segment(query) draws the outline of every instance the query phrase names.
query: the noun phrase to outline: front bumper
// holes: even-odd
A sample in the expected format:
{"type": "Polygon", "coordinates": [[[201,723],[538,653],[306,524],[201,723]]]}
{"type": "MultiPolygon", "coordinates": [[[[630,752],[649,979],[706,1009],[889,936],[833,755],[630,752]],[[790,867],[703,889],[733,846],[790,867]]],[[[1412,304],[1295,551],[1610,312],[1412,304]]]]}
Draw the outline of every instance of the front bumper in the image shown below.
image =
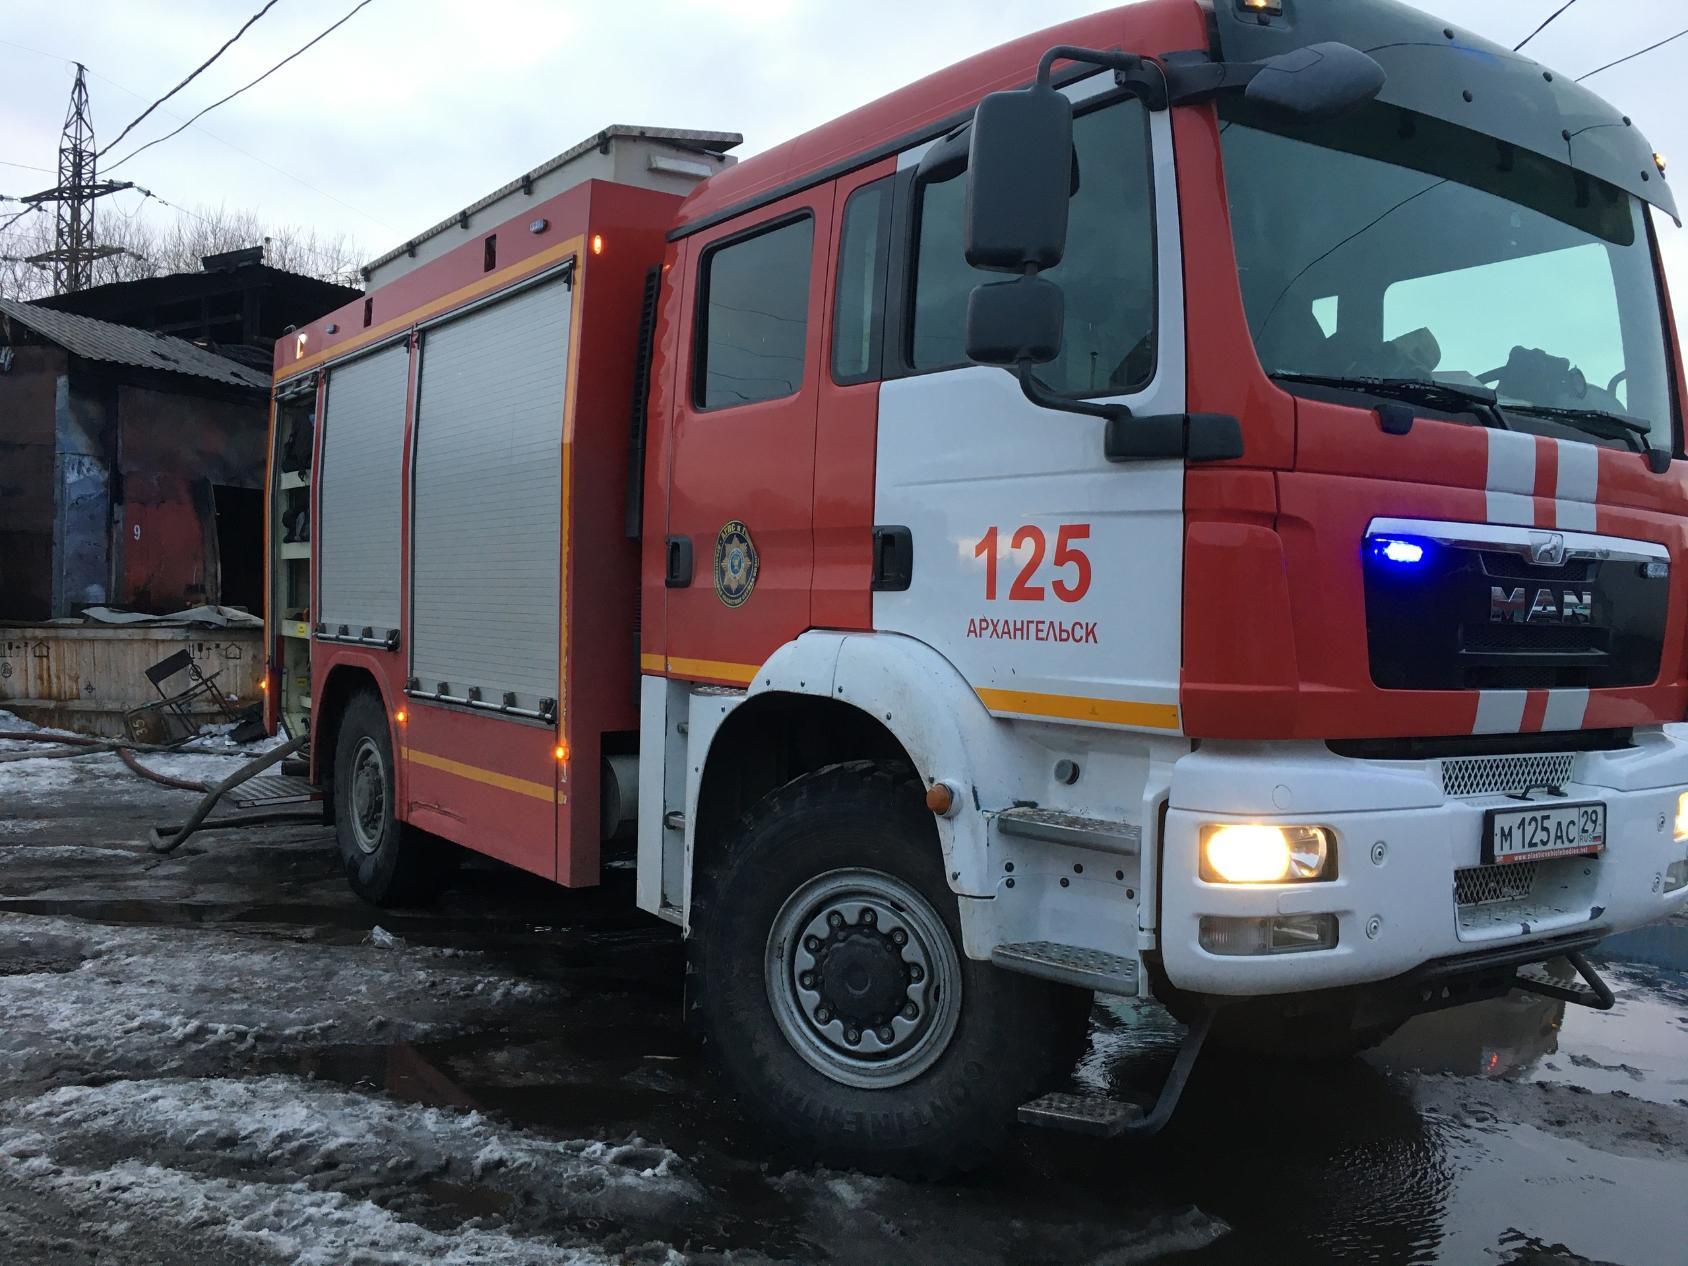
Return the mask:
{"type": "Polygon", "coordinates": [[[1545,949],[1568,935],[1616,933],[1664,918],[1688,904],[1688,888],[1663,892],[1665,869],[1688,854],[1688,845],[1673,839],[1677,797],[1688,784],[1688,743],[1658,729],[1638,732],[1632,749],[1575,754],[1564,790],[1571,801],[1598,800],[1607,805],[1607,844],[1603,856],[1532,863],[1527,890],[1518,888],[1524,873],[1508,867],[1506,899],[1457,901],[1455,876],[1467,871],[1462,896],[1493,896],[1479,867],[1484,810],[1522,806],[1507,794],[1449,795],[1440,760],[1367,760],[1340,756],[1317,744],[1208,744],[1177,762],[1163,838],[1159,938],[1164,974],[1181,991],[1237,996],[1280,994],[1387,981],[1433,962],[1542,941],[1545,949]],[[1207,883],[1198,878],[1199,828],[1214,822],[1304,823],[1330,828],[1336,835],[1337,878],[1322,882],[1236,886],[1207,883]],[[1249,918],[1333,914],[1339,925],[1335,948],[1253,956],[1225,956],[1203,950],[1199,937],[1202,916],[1249,918]]]}

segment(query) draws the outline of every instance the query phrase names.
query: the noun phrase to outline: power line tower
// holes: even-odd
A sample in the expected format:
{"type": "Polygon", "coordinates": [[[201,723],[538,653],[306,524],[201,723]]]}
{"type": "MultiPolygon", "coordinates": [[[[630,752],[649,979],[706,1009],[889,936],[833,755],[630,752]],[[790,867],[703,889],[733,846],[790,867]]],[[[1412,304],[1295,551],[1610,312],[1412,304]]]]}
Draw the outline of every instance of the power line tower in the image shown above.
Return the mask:
{"type": "Polygon", "coordinates": [[[120,252],[120,248],[94,245],[95,201],[100,197],[133,187],[131,182],[98,181],[96,174],[96,154],[84,66],[77,62],[75,82],[59,148],[58,187],[22,198],[23,202],[33,204],[56,203],[55,249],[28,258],[30,263],[52,268],[56,293],[69,293],[89,287],[92,279],[92,263],[120,252]]]}

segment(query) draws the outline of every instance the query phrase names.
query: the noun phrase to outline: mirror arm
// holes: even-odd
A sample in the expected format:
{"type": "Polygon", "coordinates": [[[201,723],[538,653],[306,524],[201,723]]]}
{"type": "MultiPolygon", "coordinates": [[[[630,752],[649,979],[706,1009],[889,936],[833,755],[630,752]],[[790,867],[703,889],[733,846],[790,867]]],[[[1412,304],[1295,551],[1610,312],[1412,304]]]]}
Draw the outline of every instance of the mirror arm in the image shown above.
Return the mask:
{"type": "Polygon", "coordinates": [[[1121,463],[1151,460],[1181,459],[1196,463],[1241,459],[1245,452],[1239,419],[1229,415],[1189,413],[1137,416],[1127,405],[1105,404],[1059,396],[1038,383],[1032,372],[1032,362],[1022,360],[1015,371],[1026,399],[1043,408],[1105,420],[1104,455],[1110,462],[1121,463]]]}
{"type": "Polygon", "coordinates": [[[1131,419],[1133,414],[1127,406],[1116,404],[1099,404],[1091,401],[1066,397],[1055,394],[1038,382],[1032,372],[1033,361],[1021,360],[1015,372],[1024,395],[1030,402],[1044,408],[1084,416],[1100,418],[1110,423],[1131,419]]]}
{"type": "Polygon", "coordinates": [[[1206,52],[1197,52],[1168,54],[1164,67],[1168,105],[1194,104],[1210,100],[1222,93],[1242,90],[1265,68],[1262,62],[1243,63],[1215,61],[1206,52]]]}
{"type": "Polygon", "coordinates": [[[1114,70],[1119,74],[1131,75],[1140,72],[1146,65],[1144,57],[1118,50],[1097,50],[1077,46],[1057,45],[1046,51],[1039,63],[1036,83],[1043,88],[1052,88],[1052,70],[1055,60],[1067,60],[1114,70]]]}

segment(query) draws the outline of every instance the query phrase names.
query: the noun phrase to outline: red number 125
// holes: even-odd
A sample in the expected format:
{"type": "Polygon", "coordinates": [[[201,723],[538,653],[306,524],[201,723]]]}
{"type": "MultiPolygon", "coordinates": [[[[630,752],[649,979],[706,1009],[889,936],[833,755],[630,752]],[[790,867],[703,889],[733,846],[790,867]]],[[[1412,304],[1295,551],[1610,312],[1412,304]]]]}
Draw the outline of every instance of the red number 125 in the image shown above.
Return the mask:
{"type": "MultiPolygon", "coordinates": [[[[1092,579],[1092,566],[1088,554],[1074,544],[1090,537],[1090,524],[1064,524],[1059,526],[1052,563],[1055,568],[1073,567],[1075,573],[1070,581],[1064,576],[1055,577],[1050,586],[1059,600],[1070,603],[1079,602],[1089,590],[1092,579]]],[[[1014,530],[1010,548],[1016,552],[1029,549],[1029,555],[1010,587],[1008,596],[1011,601],[1042,601],[1045,597],[1045,585],[1032,583],[1032,579],[1042,564],[1047,548],[1046,534],[1039,526],[1028,524],[1014,530]]],[[[997,526],[991,526],[975,546],[974,556],[988,560],[985,575],[985,599],[996,600],[998,590],[998,566],[1001,534],[997,526]]]]}

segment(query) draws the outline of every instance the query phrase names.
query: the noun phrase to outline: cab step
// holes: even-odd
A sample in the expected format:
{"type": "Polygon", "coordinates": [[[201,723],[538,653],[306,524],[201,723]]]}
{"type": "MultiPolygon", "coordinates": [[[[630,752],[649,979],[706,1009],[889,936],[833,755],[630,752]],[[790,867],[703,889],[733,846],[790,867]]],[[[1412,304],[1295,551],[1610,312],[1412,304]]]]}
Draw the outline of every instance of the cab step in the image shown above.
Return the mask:
{"type": "Polygon", "coordinates": [[[1213,1026],[1215,1011],[1204,1009],[1190,1026],[1173,1065],[1153,1107],[1146,1112],[1134,1102],[1065,1093],[1051,1093],[1020,1106],[1017,1116],[1022,1124],[1105,1138],[1147,1138],[1159,1133],[1169,1121],[1182,1096],[1197,1059],[1213,1026]]]}
{"type": "Polygon", "coordinates": [[[1030,806],[1022,806],[1005,810],[996,815],[996,825],[1001,834],[1065,846],[1090,848],[1126,856],[1136,856],[1140,850],[1141,830],[1134,824],[1086,817],[1061,811],[1030,806]]]}
{"type": "Polygon", "coordinates": [[[231,802],[238,808],[259,808],[316,802],[323,798],[323,791],[304,777],[283,775],[253,778],[241,785],[238,791],[231,794],[231,802]]]}
{"type": "Polygon", "coordinates": [[[1126,1132],[1130,1126],[1145,1116],[1143,1109],[1134,1103],[1053,1091],[1018,1108],[1018,1119],[1022,1124],[1105,1138],[1114,1138],[1126,1132]]]}
{"type": "Polygon", "coordinates": [[[1046,941],[1034,941],[999,945],[992,950],[991,959],[994,964],[1005,969],[1100,993],[1129,996],[1138,994],[1138,966],[1136,960],[1104,951],[1046,941]]]}

